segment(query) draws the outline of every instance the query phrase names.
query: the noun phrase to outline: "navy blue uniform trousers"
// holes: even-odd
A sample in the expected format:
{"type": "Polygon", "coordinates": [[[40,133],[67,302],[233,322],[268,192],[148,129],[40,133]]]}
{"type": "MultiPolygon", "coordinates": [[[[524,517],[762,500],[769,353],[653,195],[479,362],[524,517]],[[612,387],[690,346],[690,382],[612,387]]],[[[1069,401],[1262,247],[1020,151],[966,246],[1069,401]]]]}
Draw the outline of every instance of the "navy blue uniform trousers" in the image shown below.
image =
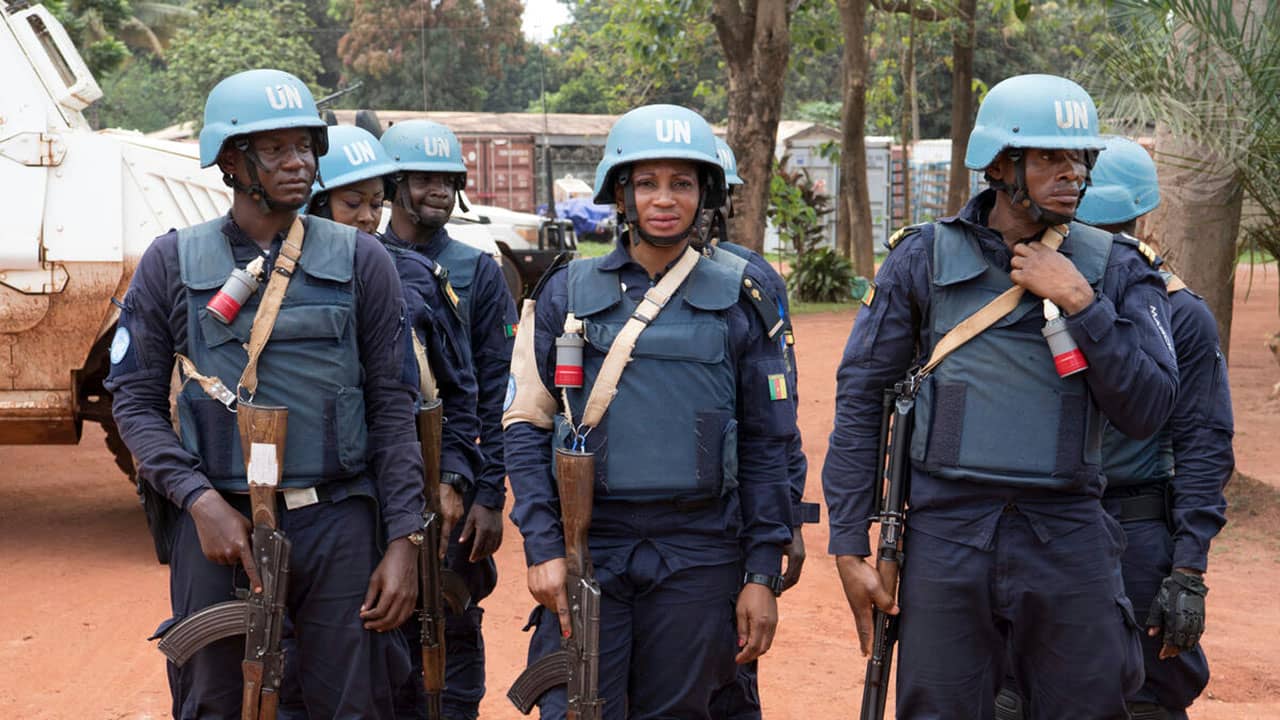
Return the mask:
{"type": "MultiPolygon", "coordinates": [[[[1182,652],[1172,658],[1161,660],[1158,655],[1163,642],[1162,637],[1148,637],[1144,631],[1141,641],[1146,677],[1140,690],[1129,696],[1130,701],[1156,704],[1167,709],[1172,720],[1186,719],[1185,710],[1200,694],[1207,685],[1210,674],[1207,660],[1201,646],[1182,652]]],[[[1125,587],[1141,622],[1145,616],[1163,580],[1172,570],[1173,540],[1166,524],[1158,520],[1140,520],[1122,523],[1128,544],[1122,559],[1122,570],[1125,587]]]]}
{"type": "Polygon", "coordinates": [[[1040,541],[1028,517],[1011,508],[1001,515],[995,535],[985,550],[919,532],[907,532],[899,598],[901,613],[897,682],[897,717],[915,720],[991,720],[995,695],[1007,672],[1019,679],[1019,690],[1028,707],[1027,717],[1036,720],[1122,720],[1127,718],[1123,700],[1137,690],[1142,678],[1139,632],[1118,571],[1124,540],[1119,524],[1099,507],[1096,520],[1046,542],[1040,541]],[[1090,658],[1089,663],[1066,662],[1070,658],[1090,658]]]}
{"type": "MultiPolygon", "coordinates": [[[[373,499],[352,495],[340,501],[319,503],[290,511],[280,507],[280,528],[292,543],[287,609],[293,634],[281,696],[282,706],[300,707],[311,718],[393,718],[392,689],[406,683],[411,671],[407,646],[400,632],[377,633],[364,630],[359,614],[369,580],[382,555],[374,540],[380,533],[373,499]]],[[[206,646],[180,668],[169,663],[168,674],[173,701],[173,716],[179,720],[237,720],[241,717],[243,637],[225,639],[206,646]]],[[[242,568],[213,564],[203,555],[192,517],[184,512],[176,525],[170,569],[171,602],[175,621],[215,603],[235,599],[235,587],[247,588],[248,582],[242,568]]],[[[224,495],[233,506],[247,514],[248,496],[224,495]]]]}
{"type": "MultiPolygon", "coordinates": [[[[675,718],[683,720],[710,720],[718,717],[710,708],[713,691],[733,681],[735,675],[736,635],[735,602],[741,583],[740,562],[690,567],[670,573],[663,557],[652,543],[642,540],[626,558],[593,557],[597,562],[596,577],[602,589],[600,635],[599,696],[605,700],[603,720],[649,720],[675,718]],[[599,569],[604,566],[618,567],[617,560],[622,560],[626,571],[616,574],[599,569]],[[632,668],[643,668],[645,672],[632,672],[632,668]]],[[[561,647],[560,625],[554,613],[541,607],[534,611],[529,624],[536,626],[529,653],[530,664],[561,647]]],[[[566,695],[563,685],[546,692],[539,703],[542,720],[562,720],[566,714],[566,695]]]]}

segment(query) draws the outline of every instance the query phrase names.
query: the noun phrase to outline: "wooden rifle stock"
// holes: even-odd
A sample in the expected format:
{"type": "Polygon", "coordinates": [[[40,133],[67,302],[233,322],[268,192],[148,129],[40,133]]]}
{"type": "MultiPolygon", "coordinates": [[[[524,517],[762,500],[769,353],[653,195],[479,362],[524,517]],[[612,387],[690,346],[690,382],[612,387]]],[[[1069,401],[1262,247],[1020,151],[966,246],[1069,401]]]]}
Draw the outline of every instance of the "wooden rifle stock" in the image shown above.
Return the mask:
{"type": "Polygon", "coordinates": [[[443,417],[442,403],[438,398],[424,403],[417,416],[417,424],[424,469],[424,492],[426,504],[423,541],[420,547],[419,610],[424,690],[426,694],[429,720],[439,720],[442,712],[442,695],[445,685],[445,616],[443,586],[442,548],[447,539],[442,537],[443,518],[440,498],[441,452],[443,417]]]}
{"type": "Polygon", "coordinates": [[[262,581],[262,592],[250,592],[243,675],[242,720],[275,720],[284,668],[284,655],[280,646],[287,591],[289,543],[278,530],[277,493],[283,472],[288,413],[285,407],[256,405],[240,401],[237,408],[237,421],[247,473],[253,525],[253,553],[262,581]]]}
{"type": "Polygon", "coordinates": [[[557,448],[555,452],[556,474],[560,499],[567,568],[567,591],[571,615],[571,634],[561,642],[569,657],[566,678],[567,704],[566,720],[600,720],[603,702],[598,696],[599,629],[600,589],[594,578],[589,552],[588,538],[593,502],[595,470],[593,453],[577,452],[557,448]]]}
{"type": "Polygon", "coordinates": [[[556,474],[560,501],[568,571],[571,576],[588,577],[592,575],[587,541],[593,502],[594,486],[594,454],[557,448],[555,452],[556,474]]]}

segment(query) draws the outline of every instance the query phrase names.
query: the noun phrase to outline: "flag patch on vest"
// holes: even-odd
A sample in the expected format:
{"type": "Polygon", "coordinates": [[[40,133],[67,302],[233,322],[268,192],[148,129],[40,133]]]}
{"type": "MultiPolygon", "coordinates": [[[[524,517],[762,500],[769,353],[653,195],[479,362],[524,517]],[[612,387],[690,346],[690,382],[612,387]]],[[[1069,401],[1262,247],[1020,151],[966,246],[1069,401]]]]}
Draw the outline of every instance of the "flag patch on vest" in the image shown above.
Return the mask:
{"type": "Polygon", "coordinates": [[[866,289],[862,296],[861,301],[863,305],[870,307],[873,301],[877,289],[875,283],[868,281],[866,289]]]}
{"type": "Polygon", "coordinates": [[[518,323],[512,323],[510,324],[504,324],[503,328],[504,334],[506,338],[515,338],[518,328],[518,323]]]}
{"type": "Polygon", "coordinates": [[[788,396],[785,374],[772,374],[767,377],[769,388],[770,399],[775,401],[778,400],[786,400],[788,396]]]}

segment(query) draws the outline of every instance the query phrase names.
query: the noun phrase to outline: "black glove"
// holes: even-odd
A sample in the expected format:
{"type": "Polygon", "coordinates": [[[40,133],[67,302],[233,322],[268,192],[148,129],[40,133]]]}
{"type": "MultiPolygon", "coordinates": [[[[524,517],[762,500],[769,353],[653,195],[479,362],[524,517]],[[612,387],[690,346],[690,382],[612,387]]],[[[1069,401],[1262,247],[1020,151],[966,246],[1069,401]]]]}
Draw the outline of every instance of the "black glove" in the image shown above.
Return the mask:
{"type": "Polygon", "coordinates": [[[1206,585],[1200,577],[1174,570],[1169,577],[1164,579],[1149,611],[1146,621],[1147,627],[1163,627],[1163,644],[1180,651],[1190,650],[1196,646],[1204,630],[1206,585]]]}

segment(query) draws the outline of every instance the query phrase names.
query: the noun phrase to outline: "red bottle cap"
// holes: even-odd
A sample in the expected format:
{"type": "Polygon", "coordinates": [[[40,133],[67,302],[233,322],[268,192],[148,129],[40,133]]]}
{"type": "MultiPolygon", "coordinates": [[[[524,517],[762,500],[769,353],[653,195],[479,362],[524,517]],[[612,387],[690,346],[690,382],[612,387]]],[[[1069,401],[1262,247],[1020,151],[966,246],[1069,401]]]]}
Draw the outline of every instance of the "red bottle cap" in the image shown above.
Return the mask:
{"type": "Polygon", "coordinates": [[[241,304],[237,302],[232,296],[220,290],[209,302],[206,307],[210,314],[220,321],[225,324],[230,324],[237,316],[241,308],[241,304]]]}
{"type": "Polygon", "coordinates": [[[554,382],[557,387],[580,388],[583,386],[584,378],[584,371],[582,366],[557,365],[555,369],[554,382]]]}
{"type": "Polygon", "coordinates": [[[1077,347],[1054,357],[1055,367],[1059,375],[1064,378],[1087,369],[1089,365],[1083,354],[1077,347]]]}

